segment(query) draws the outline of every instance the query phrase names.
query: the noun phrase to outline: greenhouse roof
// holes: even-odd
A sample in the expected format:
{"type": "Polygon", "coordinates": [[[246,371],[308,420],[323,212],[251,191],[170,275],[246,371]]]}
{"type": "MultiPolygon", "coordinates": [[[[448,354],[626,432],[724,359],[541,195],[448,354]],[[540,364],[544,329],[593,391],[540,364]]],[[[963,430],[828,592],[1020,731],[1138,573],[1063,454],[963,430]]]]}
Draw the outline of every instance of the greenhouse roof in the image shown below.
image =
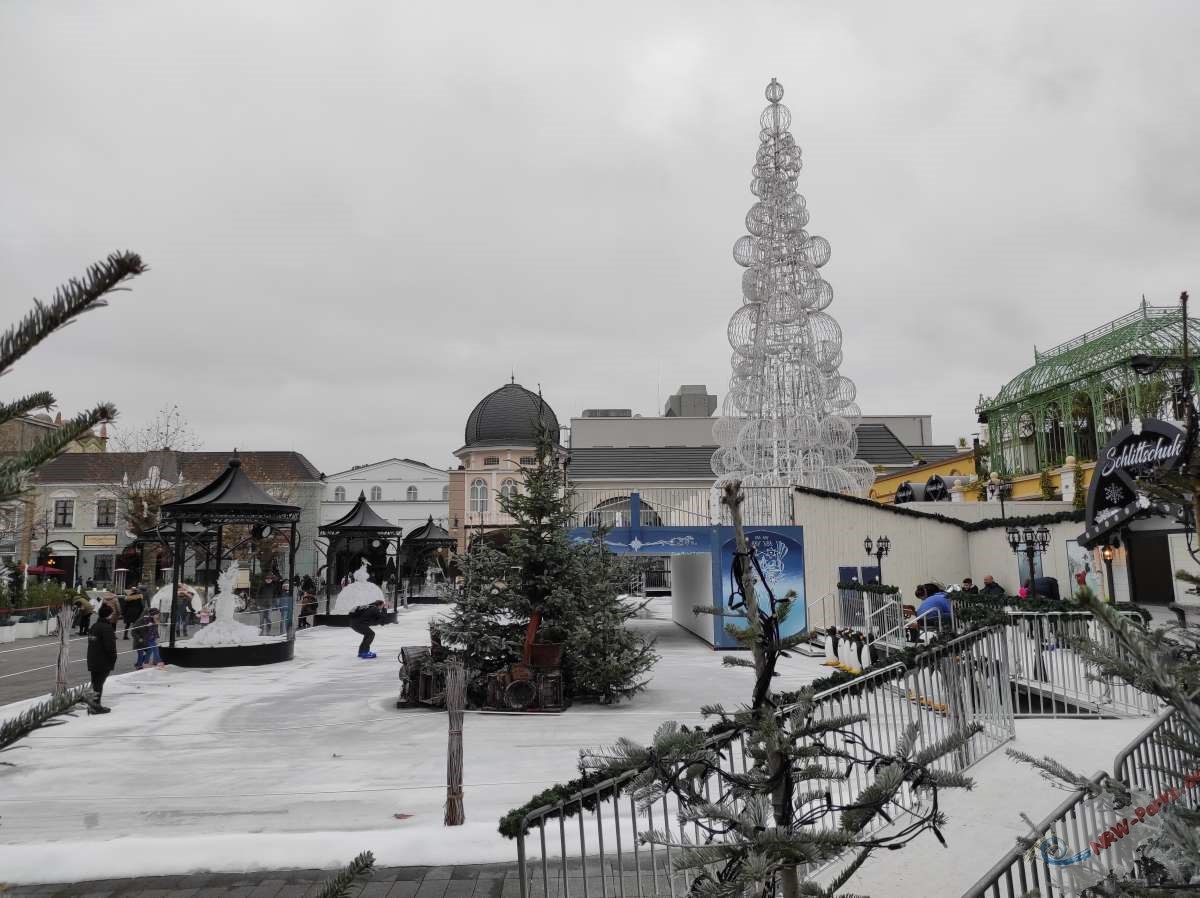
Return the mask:
{"type": "MultiPolygon", "coordinates": [[[[1152,306],[1144,301],[1136,310],[1045,351],[1035,350],[1035,364],[1012,379],[993,398],[980,397],[977,410],[981,412],[1005,406],[1125,364],[1131,357],[1142,354],[1157,358],[1177,357],[1182,345],[1183,333],[1180,309],[1176,306],[1152,306]]],[[[1189,330],[1191,349],[1200,356],[1200,326],[1189,330]]]]}

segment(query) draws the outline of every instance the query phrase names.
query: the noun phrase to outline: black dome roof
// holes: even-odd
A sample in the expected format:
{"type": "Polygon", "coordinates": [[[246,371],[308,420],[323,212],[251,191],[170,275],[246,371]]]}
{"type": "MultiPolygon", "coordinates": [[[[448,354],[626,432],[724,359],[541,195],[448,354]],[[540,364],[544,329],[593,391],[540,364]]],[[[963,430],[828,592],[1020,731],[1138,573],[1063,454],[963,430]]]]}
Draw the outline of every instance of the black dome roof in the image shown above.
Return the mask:
{"type": "Polygon", "coordinates": [[[551,432],[553,441],[558,442],[559,423],[554,411],[536,394],[515,383],[509,383],[485,396],[474,408],[466,423],[464,448],[507,445],[533,447],[536,443],[539,408],[541,412],[541,420],[551,432]]]}

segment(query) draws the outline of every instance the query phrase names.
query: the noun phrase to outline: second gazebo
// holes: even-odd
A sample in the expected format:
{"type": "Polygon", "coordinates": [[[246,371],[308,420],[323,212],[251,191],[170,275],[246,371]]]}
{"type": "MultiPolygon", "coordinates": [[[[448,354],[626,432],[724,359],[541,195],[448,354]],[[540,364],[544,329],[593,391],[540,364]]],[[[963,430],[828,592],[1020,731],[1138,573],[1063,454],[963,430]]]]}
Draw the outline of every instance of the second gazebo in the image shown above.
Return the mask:
{"type": "MultiPolygon", "coordinates": [[[[335,619],[345,615],[331,615],[332,591],[335,582],[340,582],[343,577],[350,577],[364,560],[379,576],[385,572],[389,543],[394,541],[396,553],[399,554],[402,529],[383,518],[367,503],[365,493],[360,492],[357,502],[343,517],[319,527],[320,535],[328,538],[325,615],[317,615],[316,624],[346,625],[347,621],[335,619]]],[[[392,613],[396,611],[397,599],[394,594],[392,613]]]]}

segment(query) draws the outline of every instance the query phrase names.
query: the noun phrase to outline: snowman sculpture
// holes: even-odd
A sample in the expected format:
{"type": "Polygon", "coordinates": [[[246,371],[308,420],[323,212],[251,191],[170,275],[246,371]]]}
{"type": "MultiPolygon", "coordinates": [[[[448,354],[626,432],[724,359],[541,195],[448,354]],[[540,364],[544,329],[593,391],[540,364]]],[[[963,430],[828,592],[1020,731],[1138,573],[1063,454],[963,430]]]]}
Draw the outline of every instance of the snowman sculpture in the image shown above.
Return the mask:
{"type": "Polygon", "coordinates": [[[368,566],[364,559],[359,569],[353,574],[353,582],[341,590],[333,609],[333,614],[340,615],[348,614],[356,607],[368,605],[381,600],[386,601],[385,595],[379,586],[369,581],[368,566]]]}
{"type": "Polygon", "coordinates": [[[214,599],[215,621],[204,627],[187,641],[187,647],[205,647],[234,646],[273,641],[278,637],[262,637],[258,627],[239,623],[235,618],[237,607],[237,597],[234,591],[238,576],[238,563],[235,559],[218,579],[218,591],[214,599]]]}

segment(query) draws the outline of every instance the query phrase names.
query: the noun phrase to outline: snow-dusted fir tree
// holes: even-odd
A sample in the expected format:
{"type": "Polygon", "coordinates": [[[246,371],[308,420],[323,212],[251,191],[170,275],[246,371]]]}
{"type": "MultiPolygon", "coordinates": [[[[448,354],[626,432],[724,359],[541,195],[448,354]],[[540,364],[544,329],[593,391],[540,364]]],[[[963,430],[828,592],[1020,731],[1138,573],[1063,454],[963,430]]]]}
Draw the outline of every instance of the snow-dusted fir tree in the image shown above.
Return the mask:
{"type": "Polygon", "coordinates": [[[980,728],[971,726],[925,749],[915,750],[920,727],[911,723],[891,755],[873,750],[852,727],[866,719],[865,714],[822,718],[814,713],[813,691],[805,689],[795,707],[785,710],[771,688],[777,662],[804,634],[781,638],[781,628],[793,607],[795,596],[759,595],[754,581],[766,582],[746,541],[741,521],[742,490],[736,480],[723,486],[723,501],[731,511],[737,547],[737,602],[745,613],[744,627],[728,627],[753,658],[726,657],[726,664],[753,666],[756,677],[750,702],[737,711],[709,705],[703,712],[719,718],[724,728],[742,733],[751,767],[742,771],[715,747],[704,730],[669,722],[659,727],[650,746],[624,739],[603,750],[581,753],[584,772],[604,778],[638,770],[632,784],[636,800],[651,808],[669,794],[679,799],[679,826],[673,835],[658,830],[641,834],[642,840],[675,849],[674,869],[693,875],[688,894],[700,898],[832,896],[878,848],[899,848],[926,831],[939,837],[946,818],[937,809],[936,793],[940,788],[972,786],[963,774],[934,770],[934,761],[962,747],[980,728]],[[875,778],[852,802],[833,800],[830,785],[848,778],[847,764],[868,764],[875,778]],[[833,882],[823,887],[805,877],[803,869],[846,853],[853,854],[833,882]],[[867,836],[867,828],[880,817],[900,823],[867,836]],[[682,832],[699,832],[699,838],[681,844],[682,832]],[[911,790],[933,800],[913,802],[911,790]]]}
{"type": "Polygon", "coordinates": [[[565,491],[555,435],[545,428],[539,428],[535,464],[523,468],[523,487],[514,495],[499,494],[500,508],[514,520],[491,544],[482,539],[459,559],[464,584],[448,596],[454,603],[448,616],[430,628],[443,644],[457,651],[476,682],[520,659],[527,632],[532,626],[538,642],[561,643],[564,684],[570,697],[611,702],[633,695],[644,687],[645,676],[657,659],[652,642],[625,626],[640,607],[626,596],[637,563],[612,555],[599,540],[572,544],[566,535],[572,515],[570,493],[565,491]]]}
{"type": "MultiPolygon", "coordinates": [[[[6,373],[25,355],[56,330],[69,324],[85,311],[106,306],[106,295],[119,288],[122,283],[144,271],[145,267],[137,254],[126,252],[111,254],[106,260],[92,265],[82,279],[73,279],[57,289],[48,305],[34,299],[34,308],[18,323],[0,335],[0,374],[6,373]]],[[[36,468],[59,455],[73,442],[88,433],[101,422],[114,419],[116,411],[112,405],[104,403],[64,423],[32,447],[0,462],[0,503],[20,497],[26,489],[28,476],[36,468]]],[[[0,403],[0,425],[38,410],[51,409],[55,401],[51,393],[43,391],[27,395],[9,403],[0,403]]]]}
{"type": "Polygon", "coordinates": [[[713,472],[725,480],[737,479],[746,486],[803,485],[838,492],[864,495],[874,481],[873,466],[857,458],[856,426],[860,418],[854,383],[838,371],[842,362],[842,333],[829,311],[834,291],[819,271],[830,259],[829,242],[805,230],[810,218],[803,196],[796,190],[802,155],[790,130],[791,112],[781,103],[783,88],[774,78],[765,90],[769,104],[760,117],[760,143],[752,173],[751,192],[758,198],[746,216],[747,233],[734,243],[734,260],[745,269],[742,279],[742,304],[729,320],[728,337],[733,350],[731,382],[713,435],[719,447],[712,459],[713,472]]]}

